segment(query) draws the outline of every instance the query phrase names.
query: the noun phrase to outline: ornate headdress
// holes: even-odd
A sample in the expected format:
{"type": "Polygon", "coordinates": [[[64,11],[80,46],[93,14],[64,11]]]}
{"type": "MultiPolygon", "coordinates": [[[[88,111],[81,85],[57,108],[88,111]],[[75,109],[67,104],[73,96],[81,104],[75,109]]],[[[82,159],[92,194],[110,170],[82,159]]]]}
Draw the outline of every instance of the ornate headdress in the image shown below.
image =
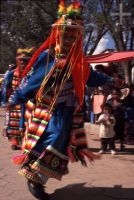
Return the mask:
{"type": "Polygon", "coordinates": [[[24,63],[25,60],[25,65],[27,65],[27,64],[31,58],[33,54],[35,51],[35,47],[32,47],[28,48],[21,48],[17,49],[16,54],[16,62],[17,66],[15,70],[16,77],[17,76],[20,78],[22,78],[22,73],[23,73],[20,69],[22,59],[24,63]]]}
{"type": "Polygon", "coordinates": [[[22,59],[22,58],[26,59],[30,59],[32,55],[35,51],[35,47],[31,47],[29,48],[20,48],[16,51],[17,57],[16,55],[16,59],[20,59],[18,58],[22,59]]]}

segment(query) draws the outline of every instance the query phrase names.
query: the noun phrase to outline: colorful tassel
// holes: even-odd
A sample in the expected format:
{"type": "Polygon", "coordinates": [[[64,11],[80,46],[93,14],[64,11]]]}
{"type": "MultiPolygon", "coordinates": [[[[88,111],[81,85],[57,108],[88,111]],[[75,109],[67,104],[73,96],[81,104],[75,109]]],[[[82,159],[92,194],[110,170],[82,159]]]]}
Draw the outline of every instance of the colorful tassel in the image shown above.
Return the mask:
{"type": "Polygon", "coordinates": [[[72,163],[74,162],[78,162],[77,161],[75,157],[75,153],[74,152],[76,148],[75,146],[70,145],[67,150],[67,153],[72,163]]]}
{"type": "Polygon", "coordinates": [[[28,162],[29,158],[28,155],[22,154],[20,155],[14,156],[12,159],[13,163],[17,165],[20,165],[26,162],[28,162]]]}
{"type": "Polygon", "coordinates": [[[13,138],[10,140],[11,144],[11,145],[18,146],[18,141],[14,138],[13,138]]]}
{"type": "Polygon", "coordinates": [[[87,148],[85,149],[81,149],[80,151],[81,155],[86,156],[91,163],[96,159],[100,159],[101,157],[101,156],[92,152],[87,148]]]}

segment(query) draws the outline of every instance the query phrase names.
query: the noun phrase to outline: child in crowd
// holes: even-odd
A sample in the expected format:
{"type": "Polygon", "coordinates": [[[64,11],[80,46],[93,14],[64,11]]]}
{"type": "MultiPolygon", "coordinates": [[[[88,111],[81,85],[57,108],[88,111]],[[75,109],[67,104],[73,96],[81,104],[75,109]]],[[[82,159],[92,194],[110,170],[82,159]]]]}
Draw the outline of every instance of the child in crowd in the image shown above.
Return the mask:
{"type": "Polygon", "coordinates": [[[105,152],[107,149],[109,144],[109,148],[110,150],[112,155],[115,155],[116,154],[115,149],[115,145],[114,141],[115,133],[114,129],[115,123],[115,118],[113,114],[112,113],[112,106],[109,104],[105,104],[103,108],[103,112],[102,113],[98,119],[97,123],[100,124],[100,130],[99,135],[101,143],[101,150],[98,152],[101,154],[105,152]]]}

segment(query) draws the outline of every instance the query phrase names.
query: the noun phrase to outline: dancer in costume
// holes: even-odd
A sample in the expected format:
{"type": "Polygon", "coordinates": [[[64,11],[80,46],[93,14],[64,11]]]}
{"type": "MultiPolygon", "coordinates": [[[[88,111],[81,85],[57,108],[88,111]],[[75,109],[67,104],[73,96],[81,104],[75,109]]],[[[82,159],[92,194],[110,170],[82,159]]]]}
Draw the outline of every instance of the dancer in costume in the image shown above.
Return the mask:
{"type": "Polygon", "coordinates": [[[8,69],[5,74],[3,80],[1,90],[2,97],[1,102],[1,106],[4,107],[6,103],[7,103],[10,96],[12,92],[12,89],[11,84],[13,76],[14,70],[16,68],[15,64],[9,64],[8,69]]]}
{"type": "Polygon", "coordinates": [[[4,78],[0,78],[0,105],[1,107],[2,94],[2,86],[4,78]]]}
{"type": "MultiPolygon", "coordinates": [[[[34,49],[32,48],[27,48],[25,49],[18,49],[17,52],[16,63],[17,65],[15,69],[14,68],[11,64],[11,66],[9,66],[9,70],[7,72],[5,76],[3,85],[2,90],[2,105],[3,107],[7,105],[6,104],[10,97],[14,92],[19,85],[21,80],[23,71],[31,56],[34,49]]],[[[24,117],[25,105],[23,104],[20,105],[18,101],[18,104],[13,107],[9,110],[6,111],[5,124],[3,132],[3,135],[7,137],[11,143],[11,147],[12,149],[16,149],[20,144],[22,140],[23,131],[24,127],[24,117]]]]}
{"type": "MultiPolygon", "coordinates": [[[[13,158],[14,163],[22,165],[19,173],[25,176],[28,181],[28,186],[31,193],[38,199],[47,199],[48,197],[43,188],[48,178],[54,178],[61,180],[62,176],[68,173],[68,164],[70,160],[73,162],[81,161],[82,165],[87,166],[85,156],[91,161],[100,157],[90,152],[87,143],[83,126],[84,121],[83,106],[84,93],[85,83],[89,86],[100,86],[104,84],[113,83],[113,79],[101,73],[93,71],[88,65],[88,63],[83,53],[83,28],[79,19],[74,19],[80,11],[78,9],[80,5],[76,2],[70,6],[74,9],[73,14],[64,15],[54,24],[52,26],[51,34],[47,39],[35,53],[25,69],[23,75],[24,76],[19,87],[11,97],[9,101],[9,107],[13,106],[19,103],[24,103],[28,101],[30,97],[34,101],[29,101],[27,105],[28,112],[27,113],[28,118],[27,125],[22,148],[24,153],[13,158]]],[[[62,11],[66,11],[65,6],[62,11]]]]}

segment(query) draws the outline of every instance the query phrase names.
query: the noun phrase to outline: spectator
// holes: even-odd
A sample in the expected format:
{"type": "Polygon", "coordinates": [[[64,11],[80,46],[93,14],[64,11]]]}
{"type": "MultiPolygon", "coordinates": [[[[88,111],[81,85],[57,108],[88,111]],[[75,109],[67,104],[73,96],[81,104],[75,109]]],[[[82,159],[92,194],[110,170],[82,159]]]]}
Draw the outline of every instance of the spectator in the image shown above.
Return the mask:
{"type": "Polygon", "coordinates": [[[1,105],[2,93],[1,95],[2,91],[2,86],[3,78],[0,78],[0,105],[1,105]]]}
{"type": "Polygon", "coordinates": [[[105,104],[103,109],[103,113],[100,116],[97,122],[99,125],[100,123],[100,133],[99,133],[101,144],[101,151],[100,149],[99,154],[101,154],[105,152],[107,149],[109,144],[109,149],[111,150],[111,154],[114,155],[116,154],[115,149],[114,139],[115,133],[114,127],[115,125],[115,118],[113,114],[112,113],[112,106],[109,104],[105,104]]]}
{"type": "Polygon", "coordinates": [[[93,101],[93,112],[95,116],[95,123],[101,113],[102,111],[103,106],[106,100],[106,95],[105,97],[104,92],[102,88],[103,87],[97,87],[99,88],[95,88],[94,94],[92,99],[93,99],[92,103],[93,101]]]}
{"type": "Polygon", "coordinates": [[[14,70],[16,67],[16,65],[14,64],[9,64],[8,66],[8,70],[6,72],[4,76],[3,81],[1,88],[1,96],[2,94],[1,105],[4,106],[5,106],[6,102],[7,104],[8,99],[10,96],[12,92],[12,88],[11,84],[13,76],[14,70]]]}
{"type": "Polygon", "coordinates": [[[102,72],[106,74],[106,70],[104,65],[100,64],[99,64],[95,66],[95,70],[99,72],[102,72]]]}
{"type": "Polygon", "coordinates": [[[134,85],[131,85],[129,89],[130,90],[129,93],[124,100],[124,103],[126,107],[134,108],[134,85]]]}
{"type": "Polygon", "coordinates": [[[134,64],[131,70],[131,80],[132,84],[134,84],[134,64]]]}
{"type": "Polygon", "coordinates": [[[96,95],[98,95],[98,87],[94,87],[91,94],[90,95],[90,100],[91,108],[90,117],[90,121],[91,123],[95,123],[95,115],[93,107],[94,97],[96,95]]]}
{"type": "Polygon", "coordinates": [[[130,89],[130,91],[128,95],[124,100],[124,104],[126,108],[125,123],[125,142],[128,144],[134,144],[134,85],[131,85],[129,89],[130,89]]]}
{"type": "Polygon", "coordinates": [[[111,99],[107,101],[109,102],[107,103],[110,103],[112,105],[113,109],[113,113],[115,117],[116,121],[115,128],[115,139],[118,139],[120,142],[120,150],[123,151],[124,149],[124,137],[125,121],[125,108],[123,102],[120,98],[121,97],[121,93],[119,89],[117,88],[113,88],[115,89],[112,89],[111,99]]]}

